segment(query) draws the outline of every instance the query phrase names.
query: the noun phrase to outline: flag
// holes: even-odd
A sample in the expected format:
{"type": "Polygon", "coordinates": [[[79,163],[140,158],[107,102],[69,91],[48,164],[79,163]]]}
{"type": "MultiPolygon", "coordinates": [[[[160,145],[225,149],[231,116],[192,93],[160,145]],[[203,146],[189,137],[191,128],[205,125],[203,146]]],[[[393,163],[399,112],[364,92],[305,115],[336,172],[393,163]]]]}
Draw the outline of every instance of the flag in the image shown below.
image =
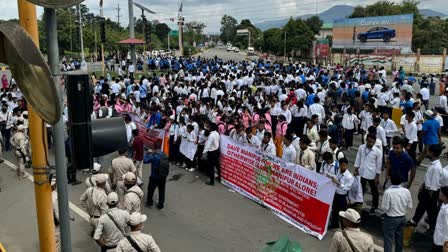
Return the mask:
{"type": "Polygon", "coordinates": [[[179,8],[179,12],[182,12],[183,3],[182,2],[179,8]]]}

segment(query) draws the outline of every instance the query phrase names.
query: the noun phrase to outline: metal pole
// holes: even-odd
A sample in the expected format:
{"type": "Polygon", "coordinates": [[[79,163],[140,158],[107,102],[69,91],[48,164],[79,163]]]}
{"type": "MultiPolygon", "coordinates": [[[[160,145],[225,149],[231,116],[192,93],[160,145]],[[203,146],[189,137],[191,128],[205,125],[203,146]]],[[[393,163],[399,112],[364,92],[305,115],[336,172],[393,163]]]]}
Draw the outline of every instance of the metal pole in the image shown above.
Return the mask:
{"type": "Polygon", "coordinates": [[[168,42],[167,40],[168,46],[168,50],[170,50],[170,39],[169,32],[167,36],[168,42]]]}
{"type": "MultiPolygon", "coordinates": [[[[105,75],[105,65],[104,48],[104,44],[102,41],[101,46],[101,60],[102,74],[105,75]]],[[[105,23],[104,17],[102,1],[100,3],[100,16],[105,23]]]]}
{"type": "Polygon", "coordinates": [[[85,60],[84,53],[83,36],[83,28],[82,17],[81,8],[80,4],[78,5],[79,17],[80,34],[81,53],[81,56],[82,60],[85,60]]]}
{"type": "MultiPolygon", "coordinates": [[[[135,33],[133,8],[133,0],[128,0],[129,16],[129,29],[130,37],[131,39],[135,38],[135,33]]],[[[131,61],[134,66],[136,65],[135,45],[136,44],[131,44],[130,46],[131,52],[131,61]]]]}
{"type": "Polygon", "coordinates": [[[284,40],[284,62],[286,62],[286,30],[285,32],[284,35],[285,33],[284,40]]]}
{"type": "MultiPolygon", "coordinates": [[[[63,117],[61,116],[60,120],[53,126],[55,145],[55,159],[56,171],[59,214],[61,244],[61,251],[67,252],[71,252],[71,241],[70,222],[68,198],[67,183],[67,172],[65,152],[64,131],[64,126],[63,117]]],[[[48,60],[53,79],[56,82],[58,90],[58,99],[62,99],[62,91],[59,84],[60,79],[59,58],[57,32],[56,14],[54,9],[46,8],[44,10],[46,18],[48,49],[48,60]]]]}
{"type": "MultiPolygon", "coordinates": [[[[39,239],[39,247],[40,251],[50,252],[55,251],[54,223],[52,209],[51,187],[48,174],[49,170],[46,160],[47,151],[46,146],[46,141],[45,126],[43,121],[36,113],[31,106],[28,106],[29,114],[29,119],[30,141],[33,147],[32,156],[32,163],[34,179],[34,184],[35,198],[39,239]]],[[[36,12],[36,6],[25,0],[18,0],[19,23],[28,33],[35,43],[39,48],[39,39],[36,12]]]]}
{"type": "Polygon", "coordinates": [[[251,40],[251,35],[250,30],[248,30],[249,34],[248,41],[248,47],[249,49],[251,42],[250,44],[251,40]]]}
{"type": "Polygon", "coordinates": [[[178,33],[179,39],[179,52],[180,56],[183,56],[184,52],[183,51],[183,43],[182,38],[183,40],[182,21],[182,17],[180,14],[178,19],[179,25],[178,23],[179,28],[177,29],[179,29],[178,33]]]}

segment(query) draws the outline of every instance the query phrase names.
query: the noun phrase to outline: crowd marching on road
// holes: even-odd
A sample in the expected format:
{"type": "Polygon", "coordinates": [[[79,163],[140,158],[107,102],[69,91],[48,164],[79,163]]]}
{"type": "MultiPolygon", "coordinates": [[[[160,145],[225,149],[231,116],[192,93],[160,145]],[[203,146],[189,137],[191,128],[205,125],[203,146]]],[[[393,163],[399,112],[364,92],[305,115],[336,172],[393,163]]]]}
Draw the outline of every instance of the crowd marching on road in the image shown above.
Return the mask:
{"type": "MultiPolygon", "coordinates": [[[[330,178],[337,187],[333,202],[329,228],[343,228],[333,236],[330,251],[373,251],[373,240],[370,235],[360,230],[361,209],[366,206],[363,195],[368,191],[373,195],[369,214],[383,214],[384,248],[385,252],[403,250],[403,231],[406,226],[416,226],[422,219],[429,224],[428,233],[433,234],[433,245],[430,251],[442,251],[448,248],[448,167],[443,167],[439,159],[445,147],[442,142],[443,117],[448,111],[447,97],[448,90],[443,90],[434,109],[429,107],[429,87],[433,80],[425,77],[418,81],[410,74],[407,78],[402,68],[389,77],[384,68],[366,68],[362,65],[348,66],[325,66],[302,63],[279,64],[266,61],[224,61],[218,57],[210,58],[149,58],[146,63],[151,70],[164,70],[149,76],[134,74],[134,67],[123,65],[118,76],[90,76],[94,101],[92,119],[97,119],[123,116],[125,120],[129,147],[118,152],[119,156],[110,164],[103,164],[99,158],[93,168],[93,175],[86,180],[87,188],[80,200],[90,217],[91,235],[103,251],[160,251],[153,238],[140,232],[147,218],[141,212],[144,193],[141,188],[147,182],[146,208],[154,206],[153,195],[157,187],[159,198],[155,207],[161,210],[164,206],[166,181],[170,166],[175,164],[191,172],[198,170],[207,174],[210,187],[221,180],[219,157],[220,137],[225,135],[242,144],[250,145],[290,163],[294,163],[330,178]],[[169,136],[169,155],[165,155],[159,142],[151,151],[146,151],[138,131],[145,130],[137,127],[130,114],[136,115],[146,122],[147,129],[163,129],[169,136]],[[431,162],[418,195],[418,202],[412,202],[411,191],[417,168],[425,158],[431,162]],[[142,177],[143,164],[152,164],[149,182],[142,177]],[[392,109],[403,111],[399,126],[392,118],[392,109]],[[413,219],[407,220],[406,214],[417,203],[417,207],[413,219]],[[355,134],[364,143],[357,148],[352,148],[355,134]],[[349,160],[345,152],[357,149],[356,159],[349,160]],[[387,178],[380,187],[380,175],[385,173],[387,178]],[[413,89],[420,85],[418,93],[413,89]],[[429,218],[422,218],[426,212],[429,218]],[[383,189],[382,200],[379,192],[383,189]]],[[[0,114],[0,125],[5,149],[14,148],[19,166],[18,176],[22,177],[29,158],[29,146],[26,135],[27,123],[26,105],[12,80],[3,84],[2,107],[0,114]]],[[[54,223],[58,226],[57,210],[54,223]]]]}

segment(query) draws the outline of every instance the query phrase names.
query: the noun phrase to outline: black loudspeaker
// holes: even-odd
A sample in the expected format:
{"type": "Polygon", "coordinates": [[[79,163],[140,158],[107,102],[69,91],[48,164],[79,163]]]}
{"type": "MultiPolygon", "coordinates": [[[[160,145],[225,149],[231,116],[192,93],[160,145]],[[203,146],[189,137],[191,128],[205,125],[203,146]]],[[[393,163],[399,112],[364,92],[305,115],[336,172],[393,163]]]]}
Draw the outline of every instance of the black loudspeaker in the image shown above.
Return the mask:
{"type": "Polygon", "coordinates": [[[67,103],[69,115],[69,124],[70,140],[72,156],[72,161],[74,169],[90,169],[93,167],[92,144],[91,114],[93,110],[93,99],[89,82],[89,76],[86,74],[74,74],[72,75],[68,75],[66,87],[67,93],[67,103]]]}
{"type": "Polygon", "coordinates": [[[123,117],[117,117],[113,118],[92,120],[92,134],[93,152],[93,156],[97,157],[105,155],[117,150],[125,148],[128,146],[127,140],[126,129],[125,123],[123,117]]]}

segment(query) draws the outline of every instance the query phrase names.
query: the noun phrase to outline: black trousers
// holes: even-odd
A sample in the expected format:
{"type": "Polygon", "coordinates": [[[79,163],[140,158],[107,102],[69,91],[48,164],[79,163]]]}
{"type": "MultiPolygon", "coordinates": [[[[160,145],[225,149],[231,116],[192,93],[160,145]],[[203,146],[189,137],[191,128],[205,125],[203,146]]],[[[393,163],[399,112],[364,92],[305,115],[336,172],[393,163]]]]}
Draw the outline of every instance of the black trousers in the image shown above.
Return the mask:
{"type": "Polygon", "coordinates": [[[418,198],[419,201],[413,218],[412,219],[415,223],[419,222],[423,216],[426,211],[428,214],[430,230],[434,229],[436,224],[438,211],[438,205],[437,207],[439,195],[438,191],[431,191],[425,188],[425,184],[422,185],[423,189],[419,191],[418,198]]]}
{"type": "Polygon", "coordinates": [[[440,246],[433,243],[430,252],[443,252],[443,246],[440,246]]]}
{"type": "Polygon", "coordinates": [[[1,129],[2,136],[3,134],[4,147],[5,147],[4,151],[9,151],[10,149],[10,147],[11,129],[6,129],[6,128],[2,130],[1,129]]]}
{"type": "Polygon", "coordinates": [[[345,133],[344,135],[346,148],[354,146],[353,145],[353,137],[354,129],[345,129],[345,133]]]}
{"type": "Polygon", "coordinates": [[[171,135],[169,141],[169,160],[173,162],[178,162],[179,160],[179,145],[177,142],[175,145],[174,140],[174,135],[171,135]]]}
{"type": "MultiPolygon", "coordinates": [[[[414,162],[414,166],[415,165],[417,164],[416,157],[417,144],[418,144],[417,142],[413,142],[411,145],[410,150],[409,149],[408,153],[411,157],[414,162]]],[[[408,144],[409,140],[407,139],[405,139],[406,147],[408,144]]]]}
{"type": "Polygon", "coordinates": [[[278,122],[277,117],[278,116],[271,116],[271,120],[272,124],[271,126],[272,128],[272,132],[273,138],[271,139],[275,139],[276,131],[276,127],[278,122]]]}
{"type": "Polygon", "coordinates": [[[166,178],[166,177],[150,177],[148,185],[147,203],[149,204],[153,204],[153,196],[156,188],[158,188],[158,192],[159,198],[158,205],[163,208],[165,199],[166,178]]]}
{"type": "Polygon", "coordinates": [[[368,183],[370,187],[372,195],[372,207],[376,209],[377,208],[378,208],[379,201],[379,197],[378,188],[376,184],[374,179],[369,180],[362,177],[361,178],[361,182],[363,194],[365,193],[367,184],[368,183]]]}
{"type": "Polygon", "coordinates": [[[210,181],[211,184],[214,184],[215,176],[214,178],[215,168],[216,167],[218,174],[218,179],[220,182],[221,178],[221,174],[219,162],[219,149],[211,152],[208,152],[207,158],[208,164],[208,174],[210,181]]]}
{"type": "Polygon", "coordinates": [[[205,145],[203,145],[199,144],[197,148],[196,155],[195,153],[194,161],[197,165],[198,170],[200,171],[204,171],[204,161],[202,157],[203,152],[205,147],[205,145]]]}
{"type": "Polygon", "coordinates": [[[331,222],[330,226],[333,227],[338,227],[339,215],[339,211],[346,211],[348,207],[347,199],[347,195],[341,195],[336,193],[333,201],[331,218],[331,222]]]}

